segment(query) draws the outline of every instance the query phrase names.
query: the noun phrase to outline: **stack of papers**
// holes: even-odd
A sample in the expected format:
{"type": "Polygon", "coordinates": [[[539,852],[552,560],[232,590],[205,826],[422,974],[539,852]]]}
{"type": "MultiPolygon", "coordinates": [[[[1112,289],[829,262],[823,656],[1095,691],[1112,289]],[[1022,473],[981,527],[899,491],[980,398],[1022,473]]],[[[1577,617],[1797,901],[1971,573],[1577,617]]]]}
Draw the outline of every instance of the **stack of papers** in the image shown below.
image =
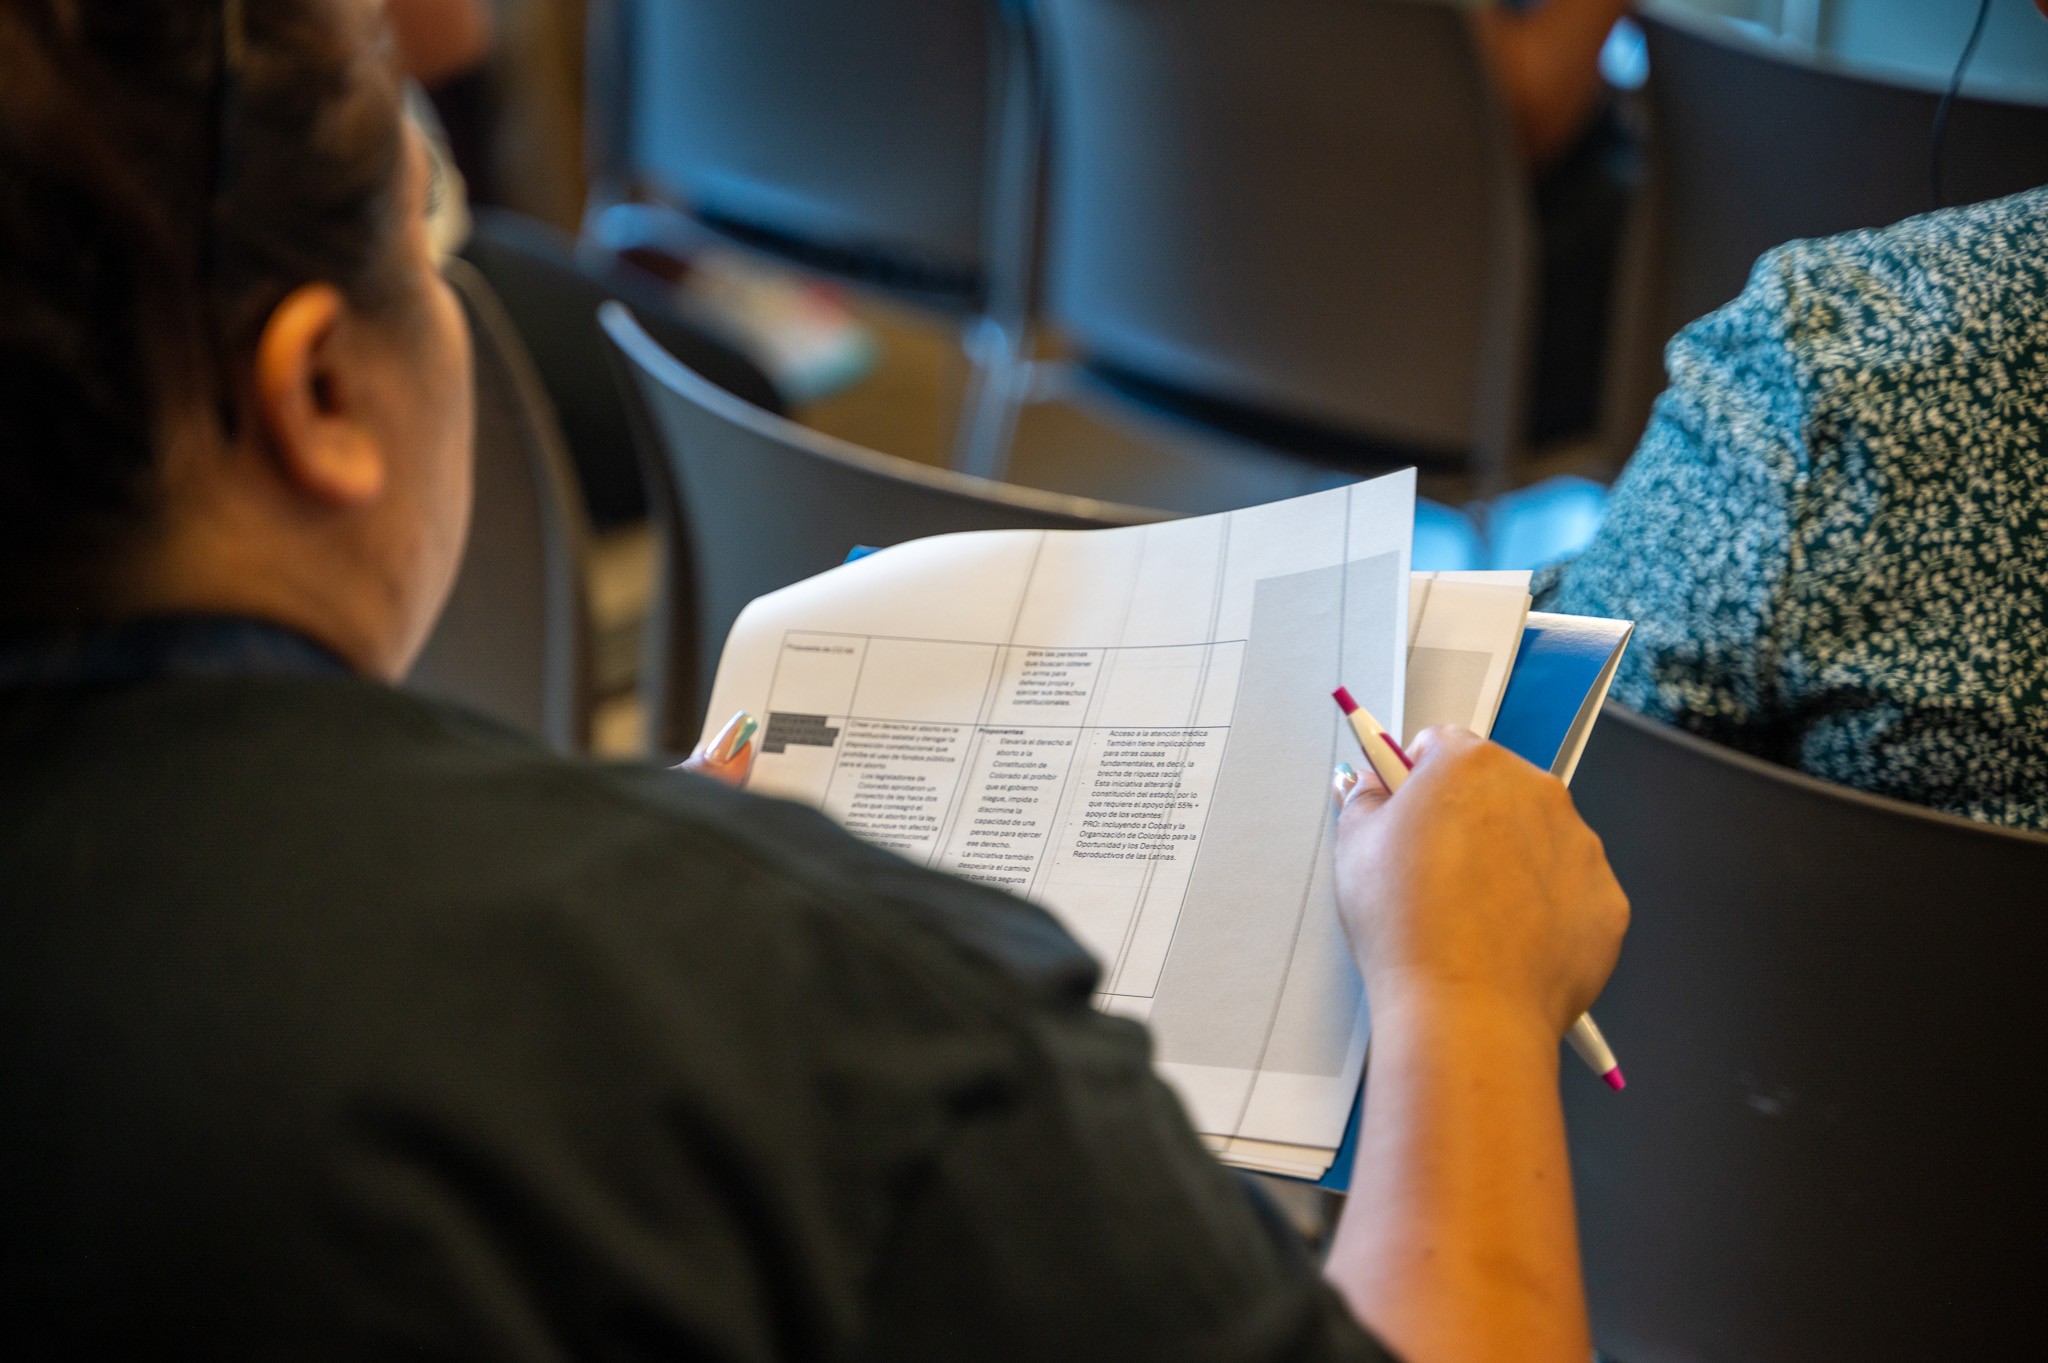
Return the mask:
{"type": "Polygon", "coordinates": [[[1027,896],[1053,912],[1104,964],[1098,1006],[1150,1023],[1159,1071],[1180,1093],[1195,1127],[1227,1162],[1302,1178],[1321,1178],[1335,1159],[1359,1090],[1368,1024],[1364,995],[1336,913],[1331,852],[1330,770],[1356,747],[1329,694],[1341,684],[1398,733],[1448,721],[1486,732],[1503,704],[1528,622],[1527,574],[1410,575],[1414,475],[1407,472],[1310,496],[1220,515],[1091,532],[995,531],[935,537],[888,548],[753,602],[735,624],[720,663],[710,713],[748,709],[766,721],[749,789],[816,805],[856,834],[916,861],[1027,896]]]}
{"type": "MultiPolygon", "coordinates": [[[[1406,739],[1433,723],[1460,723],[1569,783],[1633,630],[1632,622],[1528,612],[1527,572],[1414,574],[1414,613],[1456,602],[1468,639],[1492,638],[1496,654],[1459,660],[1432,659],[1427,648],[1442,635],[1412,631],[1408,673],[1410,704],[1406,739]],[[1510,617],[1520,620],[1517,638],[1508,644],[1510,664],[1504,689],[1496,692],[1469,680],[1482,674],[1491,679],[1501,631],[1510,617]],[[1424,597],[1426,581],[1506,591],[1491,602],[1473,592],[1424,597]],[[1431,709],[1438,717],[1415,723],[1417,709],[1431,709]]],[[[1356,1105],[1336,1157],[1315,1180],[1321,1187],[1340,1192],[1348,1190],[1360,1111],[1356,1105]]]]}
{"type": "Polygon", "coordinates": [[[1399,732],[1405,747],[1425,728],[1444,724],[1459,725],[1484,736],[1490,732],[1513,670],[1531,604],[1529,571],[1412,573],[1410,589],[1410,626],[1405,673],[1407,702],[1399,732]]]}

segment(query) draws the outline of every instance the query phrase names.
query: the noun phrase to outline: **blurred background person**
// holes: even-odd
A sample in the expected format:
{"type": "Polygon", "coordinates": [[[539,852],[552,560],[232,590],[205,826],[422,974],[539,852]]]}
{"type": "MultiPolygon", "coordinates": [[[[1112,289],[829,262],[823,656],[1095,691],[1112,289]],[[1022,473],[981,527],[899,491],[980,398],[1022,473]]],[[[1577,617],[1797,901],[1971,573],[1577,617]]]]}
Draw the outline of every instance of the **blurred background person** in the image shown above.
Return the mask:
{"type": "Polygon", "coordinates": [[[494,165],[499,92],[489,65],[497,35],[497,19],[490,0],[385,0],[386,16],[395,40],[400,68],[427,92],[437,116],[437,129],[464,182],[466,198],[478,203],[499,203],[500,191],[494,165]]]}
{"type": "Polygon", "coordinates": [[[1601,69],[1601,55],[1617,22],[1632,9],[1632,0],[1479,0],[1475,11],[1481,38],[1515,127],[1525,161],[1537,172],[1549,170],[1583,139],[1608,102],[1609,90],[1601,69]]]}
{"type": "Polygon", "coordinates": [[[1633,0],[1504,0],[1475,7],[1480,36],[1534,182],[1541,255],[1537,334],[1530,394],[1529,437],[1537,443],[1583,434],[1597,426],[1614,277],[1628,210],[1641,178],[1639,139],[1624,117],[1602,69],[1602,53],[1633,0]]]}
{"type": "Polygon", "coordinates": [[[478,68],[489,55],[494,33],[494,15],[486,0],[385,0],[387,17],[398,48],[399,61],[405,73],[431,90],[478,68]]]}

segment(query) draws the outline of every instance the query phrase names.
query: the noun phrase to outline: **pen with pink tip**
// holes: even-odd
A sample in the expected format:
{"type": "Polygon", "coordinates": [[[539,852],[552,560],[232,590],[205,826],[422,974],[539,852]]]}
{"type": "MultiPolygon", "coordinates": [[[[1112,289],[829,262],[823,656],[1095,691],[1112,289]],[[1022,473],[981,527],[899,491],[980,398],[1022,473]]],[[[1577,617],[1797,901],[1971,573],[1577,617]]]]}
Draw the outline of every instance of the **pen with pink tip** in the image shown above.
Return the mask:
{"type": "MultiPolygon", "coordinates": [[[[1339,687],[1333,694],[1370,764],[1389,793],[1398,790],[1414,764],[1398,743],[1352,696],[1347,688],[1339,687]]],[[[1627,1086],[1618,1062],[1590,1014],[1579,1017],[1565,1038],[1589,1068],[1616,1092],[1627,1086]]]]}

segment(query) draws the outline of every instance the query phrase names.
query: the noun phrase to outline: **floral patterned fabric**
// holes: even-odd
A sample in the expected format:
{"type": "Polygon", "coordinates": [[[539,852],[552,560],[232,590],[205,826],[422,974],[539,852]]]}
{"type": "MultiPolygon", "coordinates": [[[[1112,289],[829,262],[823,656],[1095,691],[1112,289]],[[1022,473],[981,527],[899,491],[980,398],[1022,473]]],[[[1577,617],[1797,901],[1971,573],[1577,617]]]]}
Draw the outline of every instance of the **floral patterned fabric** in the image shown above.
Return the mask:
{"type": "Polygon", "coordinates": [[[1682,331],[1665,353],[1671,383],[1616,490],[1607,522],[1584,554],[1537,577],[1538,609],[1635,619],[1639,626],[1612,693],[1623,703],[1728,745],[1851,786],[2009,827],[2048,828],[2048,320],[2048,188],[1829,239],[1795,242],[1764,255],[1739,299],[1682,331]]]}

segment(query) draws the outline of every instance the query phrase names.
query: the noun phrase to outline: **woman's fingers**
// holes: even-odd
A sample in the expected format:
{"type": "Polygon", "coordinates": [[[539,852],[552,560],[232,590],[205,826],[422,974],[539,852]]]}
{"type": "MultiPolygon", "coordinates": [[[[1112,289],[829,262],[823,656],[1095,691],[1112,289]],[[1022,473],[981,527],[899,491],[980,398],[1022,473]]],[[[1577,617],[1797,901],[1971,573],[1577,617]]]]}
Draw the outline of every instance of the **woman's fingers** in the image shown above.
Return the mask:
{"type": "Polygon", "coordinates": [[[1354,768],[1348,763],[1338,763],[1334,769],[1332,790],[1333,800],[1341,813],[1355,802],[1367,810],[1375,809],[1388,798],[1388,792],[1378,776],[1369,766],[1362,772],[1354,768]]]}
{"type": "Polygon", "coordinates": [[[757,721],[745,710],[736,713],[718,733],[679,767],[713,777],[735,787],[743,785],[749,772],[753,755],[753,739],[758,727],[757,721]]]}

